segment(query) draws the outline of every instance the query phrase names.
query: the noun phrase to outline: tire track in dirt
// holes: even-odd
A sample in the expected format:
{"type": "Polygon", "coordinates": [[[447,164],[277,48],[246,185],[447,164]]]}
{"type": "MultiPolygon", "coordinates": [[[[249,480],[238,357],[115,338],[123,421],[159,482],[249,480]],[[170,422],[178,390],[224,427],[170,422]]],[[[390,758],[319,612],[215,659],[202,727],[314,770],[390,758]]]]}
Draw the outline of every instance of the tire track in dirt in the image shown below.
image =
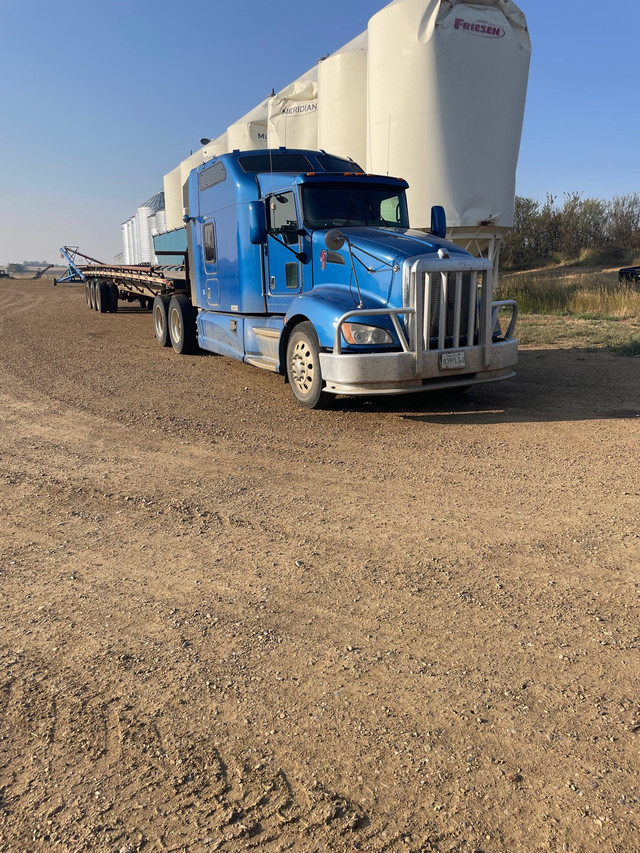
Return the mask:
{"type": "Polygon", "coordinates": [[[10,317],[14,317],[25,312],[36,308],[43,303],[45,296],[22,289],[12,289],[2,288],[0,291],[0,324],[10,317]]]}
{"type": "Polygon", "coordinates": [[[361,809],[318,783],[308,789],[290,781],[282,769],[269,767],[269,763],[238,761],[220,751],[213,734],[190,736],[181,727],[178,732],[170,715],[159,712],[150,717],[134,704],[118,697],[105,704],[104,697],[87,695],[76,685],[74,698],[58,698],[49,691],[38,669],[21,660],[3,716],[0,841],[14,851],[12,814],[24,797],[36,798],[31,834],[35,849],[64,842],[72,850],[116,849],[125,844],[152,850],[200,851],[205,844],[209,849],[250,849],[278,842],[278,849],[296,849],[300,837],[316,844],[343,834],[352,837],[365,820],[361,809]],[[117,784],[118,802],[102,788],[107,772],[117,784]],[[295,834],[287,843],[289,828],[295,834]]]}
{"type": "Polygon", "coordinates": [[[148,314],[100,315],[87,311],[80,288],[12,283],[44,302],[4,320],[0,360],[0,583],[7,603],[0,620],[0,852],[160,851],[361,851],[562,850],[632,851],[638,834],[637,703],[637,421],[597,414],[637,411],[638,377],[634,364],[601,352],[525,353],[517,381],[472,393],[464,403],[430,399],[343,403],[322,414],[297,411],[279,379],[218,357],[177,357],[153,343],[148,314]]]}

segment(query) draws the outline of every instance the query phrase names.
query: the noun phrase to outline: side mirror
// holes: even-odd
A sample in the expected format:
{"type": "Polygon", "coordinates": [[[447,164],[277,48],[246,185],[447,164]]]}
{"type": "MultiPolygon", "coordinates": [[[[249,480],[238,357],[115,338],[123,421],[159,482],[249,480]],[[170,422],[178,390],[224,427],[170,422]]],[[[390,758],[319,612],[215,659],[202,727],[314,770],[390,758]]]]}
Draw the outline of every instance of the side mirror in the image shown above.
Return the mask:
{"type": "Polygon", "coordinates": [[[445,238],[447,229],[446,220],[446,215],[443,207],[439,205],[434,205],[431,209],[431,227],[430,229],[431,233],[440,238],[445,238]]]}
{"type": "Polygon", "coordinates": [[[337,229],[330,229],[325,235],[324,241],[327,248],[331,251],[337,251],[341,249],[345,241],[344,235],[337,229]]]}
{"type": "Polygon", "coordinates": [[[266,243],[267,237],[265,201],[258,200],[249,202],[249,235],[251,244],[260,245],[266,243]]]}

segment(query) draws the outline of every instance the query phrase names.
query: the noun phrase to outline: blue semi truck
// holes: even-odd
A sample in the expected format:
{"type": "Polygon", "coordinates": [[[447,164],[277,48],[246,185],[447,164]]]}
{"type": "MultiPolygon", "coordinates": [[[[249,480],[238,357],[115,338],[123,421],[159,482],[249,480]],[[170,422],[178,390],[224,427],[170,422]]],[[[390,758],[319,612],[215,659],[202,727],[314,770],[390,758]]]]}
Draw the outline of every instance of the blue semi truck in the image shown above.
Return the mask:
{"type": "Polygon", "coordinates": [[[408,185],[403,179],[365,174],[355,162],[316,151],[282,149],[226,153],[195,168],[184,185],[184,228],[155,237],[155,250],[163,266],[139,267],[82,266],[89,304],[101,312],[117,310],[118,299],[138,299],[152,308],[155,335],[161,345],[171,345],[179,353],[191,353],[200,348],[282,374],[299,402],[309,408],[321,407],[336,395],[398,394],[433,389],[460,388],[513,376],[517,359],[516,304],[513,300],[492,301],[492,264],[445,240],[446,224],[442,207],[431,208],[431,233],[410,229],[405,194],[408,185]]]}

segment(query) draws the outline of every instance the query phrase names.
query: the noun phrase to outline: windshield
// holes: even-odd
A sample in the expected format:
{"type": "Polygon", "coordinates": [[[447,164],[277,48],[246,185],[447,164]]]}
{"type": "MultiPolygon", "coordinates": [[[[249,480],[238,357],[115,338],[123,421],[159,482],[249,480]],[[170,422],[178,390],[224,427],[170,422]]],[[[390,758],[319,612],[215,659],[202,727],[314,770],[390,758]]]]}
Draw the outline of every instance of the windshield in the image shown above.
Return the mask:
{"type": "Polygon", "coordinates": [[[311,229],[356,226],[401,227],[408,228],[408,217],[404,190],[396,187],[378,186],[367,183],[357,183],[339,183],[307,184],[302,186],[302,200],[304,224],[311,229]]]}

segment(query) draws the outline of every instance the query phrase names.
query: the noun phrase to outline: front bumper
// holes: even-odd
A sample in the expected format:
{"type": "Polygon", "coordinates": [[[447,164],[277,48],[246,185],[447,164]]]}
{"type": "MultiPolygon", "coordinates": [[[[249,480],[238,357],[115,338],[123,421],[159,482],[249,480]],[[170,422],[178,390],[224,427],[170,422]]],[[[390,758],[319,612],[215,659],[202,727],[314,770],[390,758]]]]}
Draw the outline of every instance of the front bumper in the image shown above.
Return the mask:
{"type": "Polygon", "coordinates": [[[515,367],[517,363],[517,338],[491,344],[489,359],[485,364],[485,352],[483,347],[465,348],[466,365],[463,370],[439,370],[439,351],[423,352],[420,357],[421,367],[418,366],[418,355],[414,352],[351,354],[320,353],[321,370],[326,384],[325,391],[336,394],[363,395],[410,393],[423,390],[432,390],[461,387],[507,379],[515,375],[515,367]]]}
{"type": "Polygon", "coordinates": [[[336,394],[360,395],[409,393],[422,390],[460,387],[512,378],[517,361],[518,340],[514,337],[518,306],[511,300],[492,302],[491,263],[485,258],[434,259],[421,257],[405,261],[403,275],[404,308],[354,309],[342,315],[336,324],[333,352],[320,352],[320,363],[326,391],[336,394]],[[342,327],[347,320],[360,317],[369,317],[386,314],[393,323],[402,351],[349,354],[342,352],[342,327]],[[500,309],[510,309],[511,317],[506,330],[495,337],[500,309]],[[458,355],[465,366],[444,366],[446,355],[458,355]],[[404,315],[404,328],[399,320],[404,315]]]}

